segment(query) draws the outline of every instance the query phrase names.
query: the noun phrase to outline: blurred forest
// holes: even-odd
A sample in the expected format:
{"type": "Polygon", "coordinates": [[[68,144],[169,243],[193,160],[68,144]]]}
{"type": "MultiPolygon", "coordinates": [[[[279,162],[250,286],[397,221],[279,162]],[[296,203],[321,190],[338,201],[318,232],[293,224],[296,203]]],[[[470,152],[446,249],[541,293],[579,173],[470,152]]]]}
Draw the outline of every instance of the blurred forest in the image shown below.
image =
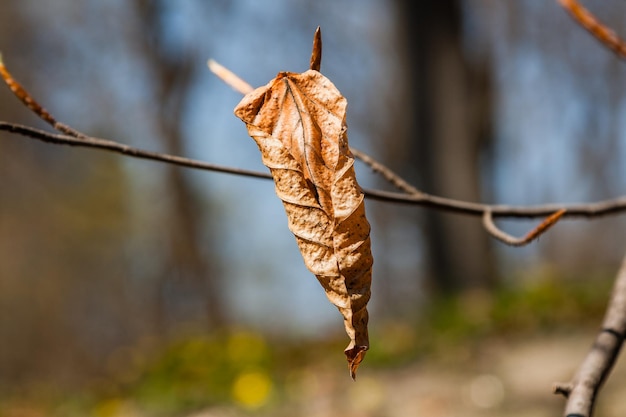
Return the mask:
{"type": "MultiPolygon", "coordinates": [[[[470,201],[518,205],[596,201],[624,194],[626,187],[626,94],[626,66],[575,24],[556,2],[464,0],[414,3],[407,0],[274,1],[56,0],[46,2],[6,1],[0,10],[0,50],[11,73],[59,120],[90,134],[138,147],[232,166],[263,170],[256,146],[232,111],[241,98],[206,69],[207,58],[215,58],[254,86],[266,84],[279,71],[306,71],[313,32],[320,25],[324,41],[322,71],[347,98],[350,145],[371,155],[427,193],[470,201]]],[[[281,340],[297,341],[293,358],[310,358],[298,350],[310,343],[332,344],[333,366],[343,366],[341,318],[303,264],[270,181],[186,169],[90,150],[46,145],[2,132],[0,138],[0,411],[6,398],[54,389],[96,386],[149,352],[166,351],[152,372],[172,378],[171,367],[221,357],[216,346],[231,346],[236,359],[253,361],[253,369],[269,367],[266,342],[281,340]]],[[[496,299],[494,294],[529,294],[528,287],[548,289],[548,306],[567,305],[567,315],[552,314],[551,320],[602,315],[590,299],[599,288],[601,301],[625,251],[624,219],[617,216],[588,221],[564,221],[528,248],[509,248],[487,236],[478,218],[368,200],[374,258],[373,297],[371,302],[372,362],[376,363],[376,335],[385,335],[385,343],[418,354],[416,320],[432,318],[430,311],[498,311],[507,317],[501,328],[523,327],[535,313],[540,321],[552,313],[523,308],[517,298],[496,299]],[[453,309],[448,300],[465,300],[453,309]]],[[[4,88],[0,88],[0,120],[45,127],[4,88]]],[[[592,7],[600,19],[619,31],[626,26],[626,4],[608,0],[592,7]]],[[[363,187],[392,189],[365,166],[356,166],[363,187]]],[[[510,233],[523,234],[535,223],[518,221],[497,221],[510,233]]],[[[218,375],[210,389],[221,390],[218,375]]]]}

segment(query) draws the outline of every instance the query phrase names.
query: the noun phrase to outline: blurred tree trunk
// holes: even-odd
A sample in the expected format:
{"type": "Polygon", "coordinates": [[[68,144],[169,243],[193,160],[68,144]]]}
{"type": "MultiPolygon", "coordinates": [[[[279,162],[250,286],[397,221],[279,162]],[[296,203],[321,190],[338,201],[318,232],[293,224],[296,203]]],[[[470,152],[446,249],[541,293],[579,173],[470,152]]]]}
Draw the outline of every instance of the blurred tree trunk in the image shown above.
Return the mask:
{"type": "MultiPolygon", "coordinates": [[[[24,324],[19,320],[26,314],[15,308],[16,304],[15,300],[19,291],[13,281],[13,277],[20,271],[20,256],[7,256],[14,253],[12,248],[21,246],[21,233],[13,229],[13,225],[10,219],[16,211],[14,202],[19,191],[9,185],[10,179],[25,174],[30,166],[22,148],[13,140],[7,132],[0,132],[0,140],[2,147],[0,154],[0,174],[4,180],[0,185],[0,249],[0,339],[12,342],[0,345],[0,388],[9,382],[17,380],[20,376],[20,367],[23,367],[25,362],[19,354],[19,350],[26,350],[28,346],[20,328],[24,324]]],[[[0,48],[7,57],[17,48],[12,47],[10,40],[12,36],[26,35],[17,29],[26,26],[17,10],[16,3],[12,2],[3,6],[4,13],[0,13],[0,48]]],[[[10,91],[2,86],[0,93],[0,110],[3,120],[20,121],[26,121],[25,112],[10,91]]]]}
{"type": "MultiPolygon", "coordinates": [[[[128,302],[125,278],[128,274],[128,265],[124,257],[128,226],[125,207],[126,178],[119,159],[113,155],[99,156],[50,148],[34,141],[26,141],[5,132],[0,132],[0,177],[4,178],[0,186],[0,341],[0,383],[12,388],[27,380],[41,382],[51,377],[58,386],[78,375],[102,370],[105,358],[112,346],[132,340],[132,330],[136,322],[132,309],[135,305],[128,302]]],[[[58,61],[59,49],[24,46],[37,45],[38,26],[19,1],[5,4],[0,15],[0,49],[10,70],[43,103],[50,103],[51,94],[45,87],[48,82],[37,62],[58,61]]],[[[3,82],[0,88],[0,112],[2,120],[49,128],[16,99],[3,82]]],[[[90,101],[89,106],[98,107],[98,103],[90,101]]],[[[82,119],[83,126],[90,123],[82,119]]]]}
{"type": "MultiPolygon", "coordinates": [[[[182,315],[184,320],[197,319],[198,304],[203,310],[207,325],[213,327],[222,325],[225,317],[220,299],[215,266],[202,250],[201,233],[204,225],[202,207],[199,197],[194,191],[190,179],[181,168],[168,165],[165,169],[167,200],[170,204],[164,222],[167,226],[163,231],[169,238],[164,270],[158,285],[157,320],[161,329],[165,329],[170,318],[182,315]]],[[[176,49],[167,43],[168,28],[165,22],[167,3],[159,0],[135,0],[141,27],[140,33],[144,36],[141,48],[154,79],[156,102],[152,103],[157,129],[161,134],[165,152],[176,155],[185,155],[183,132],[183,111],[193,80],[193,65],[197,60],[191,50],[176,49]]]]}
{"type": "MultiPolygon", "coordinates": [[[[489,63],[485,62],[472,63],[464,56],[463,45],[461,1],[447,0],[435,2],[415,2],[408,0],[399,0],[400,38],[404,51],[407,79],[406,89],[407,115],[403,116],[410,126],[403,163],[407,165],[404,170],[424,192],[471,201],[482,201],[486,196],[481,191],[481,154],[489,144],[491,116],[489,63]]],[[[425,212],[423,225],[430,271],[428,277],[431,289],[440,294],[456,293],[467,289],[488,288],[494,284],[494,269],[487,236],[478,219],[429,210],[425,212]]]]}

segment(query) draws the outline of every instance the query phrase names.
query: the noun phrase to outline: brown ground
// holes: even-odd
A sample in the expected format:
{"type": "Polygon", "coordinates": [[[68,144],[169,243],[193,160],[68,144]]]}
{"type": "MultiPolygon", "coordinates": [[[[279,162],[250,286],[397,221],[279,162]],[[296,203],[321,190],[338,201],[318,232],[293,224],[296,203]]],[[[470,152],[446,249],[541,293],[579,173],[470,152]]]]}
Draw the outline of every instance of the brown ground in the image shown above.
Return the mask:
{"type": "MultiPolygon", "coordinates": [[[[267,416],[348,417],[399,417],[414,416],[437,417],[551,417],[563,415],[564,397],[552,394],[552,383],[569,381],[596,336],[591,331],[573,334],[553,334],[513,340],[500,339],[481,342],[471,353],[460,347],[435,360],[423,359],[418,363],[400,369],[372,370],[364,363],[356,382],[352,382],[346,373],[341,375],[325,366],[316,369],[300,370],[294,377],[293,392],[278,401],[282,404],[263,411],[258,410],[245,413],[230,409],[208,409],[188,417],[233,417],[243,415],[267,416]]],[[[626,368],[618,361],[616,368],[601,393],[595,417],[623,417],[626,413],[626,368]]]]}

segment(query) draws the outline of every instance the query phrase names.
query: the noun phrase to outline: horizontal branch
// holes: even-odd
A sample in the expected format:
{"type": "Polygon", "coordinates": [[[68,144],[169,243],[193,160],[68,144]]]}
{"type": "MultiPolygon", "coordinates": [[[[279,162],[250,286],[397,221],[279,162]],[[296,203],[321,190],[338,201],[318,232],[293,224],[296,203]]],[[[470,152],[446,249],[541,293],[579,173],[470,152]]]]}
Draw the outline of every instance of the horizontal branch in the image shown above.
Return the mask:
{"type": "MultiPolygon", "coordinates": [[[[408,183],[393,171],[362,152],[350,148],[355,157],[363,162],[403,193],[398,193],[364,189],[365,197],[382,201],[411,204],[457,213],[483,216],[483,223],[488,232],[494,237],[509,245],[518,246],[524,245],[535,239],[553,225],[562,217],[584,216],[593,217],[626,210],[626,198],[590,204],[566,207],[561,205],[526,207],[514,207],[482,204],[467,202],[428,195],[408,183]],[[492,217],[531,217],[549,217],[522,238],[516,238],[500,230],[492,221],[492,217]]],[[[192,168],[267,179],[272,179],[269,174],[260,172],[217,165],[182,157],[143,150],[109,140],[92,137],[58,121],[13,77],[5,66],[0,55],[0,75],[10,89],[19,100],[37,116],[52,126],[60,134],[52,133],[26,126],[0,121],[0,129],[20,135],[37,139],[49,143],[96,148],[110,151],[133,157],[169,163],[192,168]]],[[[208,60],[208,66],[213,72],[233,88],[243,94],[249,93],[254,89],[234,73],[213,60],[208,60]]],[[[312,65],[318,65],[322,56],[316,57],[315,42],[312,65]]],[[[321,53],[321,43],[317,43],[317,53],[321,53]]]]}
{"type": "Polygon", "coordinates": [[[415,196],[392,192],[376,190],[367,190],[366,195],[372,199],[400,203],[412,204],[463,214],[482,216],[486,210],[490,210],[493,217],[524,218],[535,218],[548,216],[560,210],[566,210],[561,218],[571,218],[578,217],[593,218],[617,213],[626,212],[626,196],[591,203],[571,204],[553,204],[526,206],[498,205],[492,205],[462,201],[426,194],[415,196]]]}
{"type": "Polygon", "coordinates": [[[5,131],[32,138],[48,143],[81,147],[95,148],[110,151],[132,157],[168,163],[191,168],[266,179],[272,179],[270,174],[257,171],[236,168],[214,164],[178,156],[143,150],[113,141],[109,140],[86,136],[82,133],[80,137],[63,134],[58,134],[45,131],[27,126],[0,121],[0,131],[5,131]]]}
{"type": "MultiPolygon", "coordinates": [[[[626,212],[626,197],[623,197],[586,204],[555,204],[527,206],[493,205],[461,201],[427,194],[422,192],[418,194],[407,194],[380,190],[364,189],[365,196],[373,200],[422,206],[461,214],[481,216],[488,210],[493,217],[526,218],[535,218],[549,216],[560,210],[566,210],[562,217],[585,217],[590,218],[622,212],[626,212]]],[[[22,125],[0,121],[0,130],[54,144],[101,149],[133,157],[168,163],[191,168],[264,179],[271,179],[271,174],[262,172],[225,166],[177,156],[143,150],[110,140],[97,138],[83,135],[79,137],[54,133],[22,125]]]]}

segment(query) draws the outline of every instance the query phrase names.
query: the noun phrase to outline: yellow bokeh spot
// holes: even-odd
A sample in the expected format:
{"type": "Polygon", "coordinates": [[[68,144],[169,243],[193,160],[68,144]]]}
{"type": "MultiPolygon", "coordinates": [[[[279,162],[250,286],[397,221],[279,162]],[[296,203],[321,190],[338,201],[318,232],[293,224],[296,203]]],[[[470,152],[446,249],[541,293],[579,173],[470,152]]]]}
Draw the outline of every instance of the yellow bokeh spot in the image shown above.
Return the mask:
{"type": "Polygon", "coordinates": [[[122,415],[124,403],[119,399],[113,398],[108,400],[98,403],[93,411],[94,416],[99,417],[112,417],[122,415]]]}
{"type": "Polygon", "coordinates": [[[269,398],[273,388],[273,382],[267,374],[260,372],[248,372],[239,375],[234,382],[232,388],[232,396],[237,403],[247,408],[257,408],[265,404],[269,398]]]}

